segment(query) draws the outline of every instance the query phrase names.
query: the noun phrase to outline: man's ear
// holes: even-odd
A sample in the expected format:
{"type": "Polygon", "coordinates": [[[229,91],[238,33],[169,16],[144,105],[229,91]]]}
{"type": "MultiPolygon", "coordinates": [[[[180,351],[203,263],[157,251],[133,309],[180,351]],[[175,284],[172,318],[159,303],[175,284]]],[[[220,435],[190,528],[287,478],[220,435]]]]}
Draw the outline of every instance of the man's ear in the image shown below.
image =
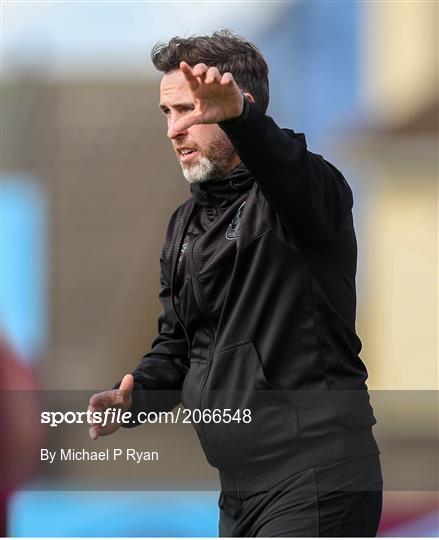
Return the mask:
{"type": "Polygon", "coordinates": [[[254,103],[255,101],[254,96],[253,98],[252,94],[245,92],[243,92],[243,95],[247,98],[249,102],[254,103]]]}

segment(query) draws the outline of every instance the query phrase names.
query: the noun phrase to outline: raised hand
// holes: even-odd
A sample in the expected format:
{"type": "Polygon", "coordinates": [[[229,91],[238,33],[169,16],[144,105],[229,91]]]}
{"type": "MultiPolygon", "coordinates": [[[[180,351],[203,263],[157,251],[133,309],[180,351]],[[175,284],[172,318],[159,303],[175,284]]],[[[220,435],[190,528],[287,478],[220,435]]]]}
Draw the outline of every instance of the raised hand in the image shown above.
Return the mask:
{"type": "MultiPolygon", "coordinates": [[[[88,409],[93,412],[98,411],[103,412],[109,408],[118,408],[125,412],[131,407],[132,399],[131,395],[134,383],[134,377],[130,374],[126,374],[122,380],[119,388],[101,392],[93,395],[90,399],[90,403],[88,409]]],[[[109,423],[103,426],[99,423],[92,423],[89,429],[89,434],[92,440],[96,440],[98,437],[108,435],[113,433],[119,428],[121,424],[117,422],[113,423],[109,423]]]]}
{"type": "Polygon", "coordinates": [[[192,95],[194,106],[194,110],[175,122],[175,131],[183,131],[195,124],[209,124],[216,123],[236,117],[241,114],[243,107],[243,96],[231,73],[227,72],[221,75],[219,71],[216,67],[208,67],[202,63],[197,64],[192,68],[185,62],[180,62],[180,69],[189,85],[192,95]]]}

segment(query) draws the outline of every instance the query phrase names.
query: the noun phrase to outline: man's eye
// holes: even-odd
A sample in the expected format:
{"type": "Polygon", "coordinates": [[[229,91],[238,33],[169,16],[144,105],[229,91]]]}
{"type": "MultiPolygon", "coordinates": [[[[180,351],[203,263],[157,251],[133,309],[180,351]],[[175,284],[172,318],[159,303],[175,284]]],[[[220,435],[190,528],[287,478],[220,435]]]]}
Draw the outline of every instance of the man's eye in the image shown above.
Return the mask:
{"type": "Polygon", "coordinates": [[[179,112],[182,114],[185,114],[194,110],[195,108],[195,106],[183,106],[179,108],[179,112]]]}

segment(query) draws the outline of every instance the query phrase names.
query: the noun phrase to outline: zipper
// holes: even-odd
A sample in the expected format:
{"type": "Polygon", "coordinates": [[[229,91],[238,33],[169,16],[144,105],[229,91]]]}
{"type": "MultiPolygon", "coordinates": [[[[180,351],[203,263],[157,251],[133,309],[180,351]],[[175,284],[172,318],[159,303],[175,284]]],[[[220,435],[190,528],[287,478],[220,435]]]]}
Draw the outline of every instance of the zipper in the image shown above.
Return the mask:
{"type": "MultiPolygon", "coordinates": [[[[191,354],[191,343],[189,339],[188,333],[184,324],[178,313],[175,301],[175,284],[178,265],[180,256],[180,252],[191,221],[192,216],[196,208],[196,204],[193,204],[186,221],[183,226],[182,233],[177,250],[171,273],[171,302],[175,316],[182,328],[188,345],[188,359],[190,362],[191,354]]],[[[214,200],[208,196],[209,201],[214,208],[216,213],[216,217],[219,217],[221,210],[214,200]]],[[[191,259],[189,255],[189,248],[188,253],[191,269],[191,259]]],[[[208,320],[203,309],[202,314],[208,320]]],[[[210,327],[213,334],[212,325],[209,320],[210,327]]],[[[193,244],[191,250],[193,252],[193,244]]]]}
{"type": "Polygon", "coordinates": [[[196,274],[194,266],[194,260],[193,255],[195,246],[197,241],[202,235],[197,235],[194,239],[190,247],[189,254],[189,263],[192,280],[194,287],[194,291],[198,307],[202,315],[208,323],[210,330],[214,333],[213,327],[208,315],[206,311],[199,287],[198,281],[196,279],[196,274]]]}
{"type": "MultiPolygon", "coordinates": [[[[200,406],[203,410],[203,405],[207,382],[209,376],[213,355],[215,340],[215,331],[205,309],[194,267],[193,255],[196,242],[201,235],[195,237],[192,243],[187,250],[187,254],[196,302],[200,312],[208,324],[209,332],[211,339],[211,349],[207,364],[206,374],[201,391],[200,400],[200,406]]],[[[187,331],[184,324],[177,311],[175,301],[175,283],[180,253],[192,216],[196,207],[194,204],[184,225],[179,243],[172,270],[171,283],[171,296],[172,306],[177,320],[183,329],[188,346],[188,357],[189,363],[191,358],[191,345],[187,331]]],[[[206,444],[214,461],[219,465],[219,461],[209,444],[207,434],[204,423],[200,423],[205,438],[206,444]]],[[[216,218],[219,218],[222,213],[221,208],[216,202],[207,195],[209,201],[211,205],[215,210],[216,218]]]]}
{"type": "MultiPolygon", "coordinates": [[[[207,382],[211,367],[215,342],[215,331],[211,321],[206,311],[196,276],[194,265],[194,250],[197,241],[201,235],[196,237],[193,241],[188,254],[189,256],[189,264],[193,287],[194,292],[197,305],[201,314],[204,318],[208,325],[211,339],[211,348],[206,368],[206,375],[202,386],[200,398],[200,406],[201,410],[205,409],[203,405],[207,382]]],[[[209,443],[207,433],[204,422],[201,422],[200,425],[205,437],[206,444],[214,460],[219,465],[219,461],[209,443]]]]}
{"type": "Polygon", "coordinates": [[[218,218],[222,213],[220,205],[219,206],[215,199],[210,196],[207,191],[205,193],[208,200],[211,206],[214,208],[216,216],[214,217],[218,218]]]}

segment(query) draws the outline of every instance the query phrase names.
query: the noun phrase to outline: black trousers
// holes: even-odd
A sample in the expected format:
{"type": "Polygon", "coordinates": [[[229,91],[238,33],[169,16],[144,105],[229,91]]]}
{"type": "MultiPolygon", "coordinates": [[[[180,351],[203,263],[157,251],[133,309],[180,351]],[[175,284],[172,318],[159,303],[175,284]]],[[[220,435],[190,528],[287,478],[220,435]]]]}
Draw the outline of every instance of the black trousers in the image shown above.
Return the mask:
{"type": "Polygon", "coordinates": [[[376,537],[382,510],[382,479],[379,455],[356,457],[328,463],[307,469],[286,478],[268,491],[246,494],[222,491],[218,502],[220,509],[219,535],[223,537],[367,537],[376,537]]]}

